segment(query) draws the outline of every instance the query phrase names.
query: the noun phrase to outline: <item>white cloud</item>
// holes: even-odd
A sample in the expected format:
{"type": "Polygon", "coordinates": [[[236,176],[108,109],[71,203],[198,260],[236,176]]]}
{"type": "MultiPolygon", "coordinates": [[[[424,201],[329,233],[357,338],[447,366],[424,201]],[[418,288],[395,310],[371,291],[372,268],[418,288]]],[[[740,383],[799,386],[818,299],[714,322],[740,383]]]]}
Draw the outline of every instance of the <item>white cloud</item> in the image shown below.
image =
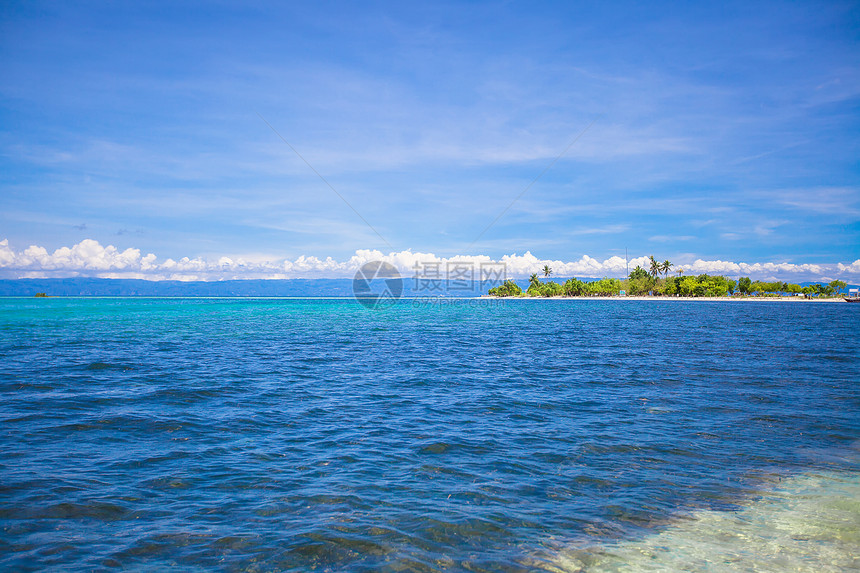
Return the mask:
{"type": "MultiPolygon", "coordinates": [[[[448,263],[470,263],[476,266],[494,262],[504,264],[509,277],[522,278],[541,271],[544,265],[549,265],[557,277],[624,277],[628,269],[640,266],[647,269],[650,265],[648,257],[642,255],[628,260],[615,256],[602,260],[585,255],[574,261],[543,259],[531,253],[505,255],[496,261],[485,255],[441,257],[431,253],[405,251],[386,253],[376,250],[357,250],[353,256],[343,261],[304,255],[294,259],[267,259],[256,256],[225,256],[209,259],[199,257],[161,260],[153,253],[142,256],[140,249],[130,248],[121,251],[112,245],[102,246],[97,240],[87,239],[71,247],[62,247],[52,252],[41,246],[31,245],[21,251],[14,251],[5,238],[0,243],[0,277],[17,278],[87,276],[105,278],[136,278],[154,280],[214,280],[252,278],[284,279],[293,278],[350,278],[360,266],[370,261],[383,260],[397,267],[404,276],[412,276],[419,268],[423,272],[429,264],[438,264],[443,273],[448,263]]],[[[850,263],[816,264],[799,264],[787,262],[741,262],[695,259],[692,263],[675,265],[676,272],[681,266],[686,274],[719,274],[766,279],[820,280],[827,276],[860,281],[860,259],[850,263]]]]}
{"type": "MultiPolygon", "coordinates": [[[[8,240],[1,241],[2,252],[0,256],[0,268],[18,268],[26,270],[87,271],[129,270],[138,269],[145,265],[140,256],[140,250],[130,248],[120,252],[113,246],[103,247],[95,240],[86,239],[71,247],[63,247],[49,254],[44,247],[31,245],[22,252],[14,253],[8,246],[8,240]]],[[[146,260],[150,263],[155,260],[155,255],[147,255],[146,260]]]]}
{"type": "Polygon", "coordinates": [[[14,264],[16,257],[14,252],[10,248],[8,243],[8,239],[3,239],[5,240],[0,241],[0,267],[5,267],[14,264]]]}
{"type": "Polygon", "coordinates": [[[860,259],[859,259],[848,265],[845,265],[841,263],[837,263],[837,272],[840,274],[860,274],[860,259]]]}
{"type": "Polygon", "coordinates": [[[663,243],[673,242],[688,241],[696,239],[696,237],[691,235],[656,235],[649,238],[648,240],[652,242],[656,242],[663,243]]]}

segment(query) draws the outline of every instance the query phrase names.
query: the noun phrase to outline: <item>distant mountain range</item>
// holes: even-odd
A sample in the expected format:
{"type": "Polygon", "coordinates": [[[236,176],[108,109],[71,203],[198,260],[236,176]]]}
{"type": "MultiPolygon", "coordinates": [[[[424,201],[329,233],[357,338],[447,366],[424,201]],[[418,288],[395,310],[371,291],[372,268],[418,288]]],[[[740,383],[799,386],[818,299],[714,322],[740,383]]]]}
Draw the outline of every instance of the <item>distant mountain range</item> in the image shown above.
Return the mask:
{"type": "MultiPolygon", "coordinates": [[[[353,279],[230,280],[222,281],[151,281],[139,279],[76,278],[20,279],[0,279],[0,296],[34,296],[38,293],[44,293],[50,296],[119,296],[168,297],[172,296],[195,297],[353,297],[353,279]]],[[[486,294],[489,287],[479,290],[447,290],[441,284],[442,290],[412,290],[413,279],[403,278],[403,297],[444,295],[442,296],[472,297],[486,294]]]]}
{"type": "MultiPolygon", "coordinates": [[[[353,297],[353,279],[298,279],[276,280],[251,279],[216,281],[151,281],[139,279],[111,279],[76,277],[71,278],[19,279],[0,279],[0,296],[34,296],[38,293],[44,293],[50,296],[107,296],[182,297],[353,297]]],[[[403,297],[441,296],[456,297],[473,297],[485,295],[490,285],[472,290],[446,289],[443,280],[439,290],[415,290],[412,277],[403,277],[403,297]]],[[[528,287],[527,278],[514,281],[524,289],[528,287]]],[[[563,283],[564,278],[552,278],[563,283]]],[[[803,282],[802,286],[813,283],[803,282]]],[[[585,278],[584,281],[597,280],[585,278]]],[[[849,288],[858,288],[855,284],[849,288]]]]}

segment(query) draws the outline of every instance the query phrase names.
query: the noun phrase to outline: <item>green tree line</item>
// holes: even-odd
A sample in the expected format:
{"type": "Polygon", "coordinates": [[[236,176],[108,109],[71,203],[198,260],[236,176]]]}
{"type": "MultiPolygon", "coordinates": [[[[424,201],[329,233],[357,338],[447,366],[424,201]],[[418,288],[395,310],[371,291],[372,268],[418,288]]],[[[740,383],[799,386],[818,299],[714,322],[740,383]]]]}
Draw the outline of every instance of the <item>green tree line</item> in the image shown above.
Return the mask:
{"type": "MultiPolygon", "coordinates": [[[[667,260],[660,264],[652,255],[648,271],[638,265],[625,280],[603,278],[597,281],[586,282],[573,278],[561,283],[550,281],[542,282],[536,273],[530,276],[528,289],[524,291],[510,279],[488,291],[491,296],[508,297],[613,296],[622,293],[635,296],[680,296],[687,297],[770,296],[803,295],[807,297],[836,297],[848,285],[843,281],[835,280],[827,284],[816,284],[805,286],[784,282],[753,281],[748,277],[742,277],[736,281],[727,277],[702,274],[695,276],[682,276],[683,269],[678,270],[678,276],[669,276],[669,271],[674,265],[667,260]]],[[[553,272],[547,264],[541,271],[547,279],[553,272]]]]}

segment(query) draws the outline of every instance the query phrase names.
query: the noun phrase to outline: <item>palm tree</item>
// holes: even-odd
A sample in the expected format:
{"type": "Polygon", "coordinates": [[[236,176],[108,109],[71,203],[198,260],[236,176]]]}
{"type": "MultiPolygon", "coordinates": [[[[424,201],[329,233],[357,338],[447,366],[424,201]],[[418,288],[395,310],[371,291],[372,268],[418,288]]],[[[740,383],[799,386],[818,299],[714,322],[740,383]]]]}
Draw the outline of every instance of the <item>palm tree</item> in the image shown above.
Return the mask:
{"type": "Polygon", "coordinates": [[[676,271],[677,272],[679,277],[680,277],[683,275],[684,271],[685,270],[681,267],[678,267],[676,271]]]}
{"type": "Polygon", "coordinates": [[[538,283],[538,275],[536,274],[532,274],[529,279],[530,283],[530,284],[534,285],[534,284],[538,283]]]}
{"type": "Polygon", "coordinates": [[[669,260],[664,260],[664,262],[660,265],[661,269],[661,270],[664,274],[666,278],[668,278],[668,274],[670,270],[673,265],[669,260]]]}
{"type": "Polygon", "coordinates": [[[653,255],[649,257],[650,263],[650,273],[655,279],[659,273],[661,268],[660,263],[655,259],[653,255]]]}
{"type": "Polygon", "coordinates": [[[552,273],[552,269],[548,266],[550,265],[545,265],[543,269],[544,276],[548,278],[552,273]]]}

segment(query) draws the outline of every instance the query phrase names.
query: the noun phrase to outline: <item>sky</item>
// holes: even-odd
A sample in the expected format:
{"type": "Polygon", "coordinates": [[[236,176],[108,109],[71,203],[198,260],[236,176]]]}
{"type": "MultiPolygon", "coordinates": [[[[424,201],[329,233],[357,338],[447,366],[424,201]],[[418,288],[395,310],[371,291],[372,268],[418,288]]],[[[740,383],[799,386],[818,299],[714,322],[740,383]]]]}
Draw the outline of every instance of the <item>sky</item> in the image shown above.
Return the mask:
{"type": "Polygon", "coordinates": [[[567,2],[70,2],[5,2],[0,5],[0,277],[88,275],[154,278],[205,278],[351,276],[360,262],[381,257],[405,269],[421,260],[506,260],[514,274],[530,274],[549,261],[564,275],[624,276],[626,255],[636,262],[651,254],[693,271],[798,279],[860,279],[860,5],[856,2],[589,3],[567,2]]]}

